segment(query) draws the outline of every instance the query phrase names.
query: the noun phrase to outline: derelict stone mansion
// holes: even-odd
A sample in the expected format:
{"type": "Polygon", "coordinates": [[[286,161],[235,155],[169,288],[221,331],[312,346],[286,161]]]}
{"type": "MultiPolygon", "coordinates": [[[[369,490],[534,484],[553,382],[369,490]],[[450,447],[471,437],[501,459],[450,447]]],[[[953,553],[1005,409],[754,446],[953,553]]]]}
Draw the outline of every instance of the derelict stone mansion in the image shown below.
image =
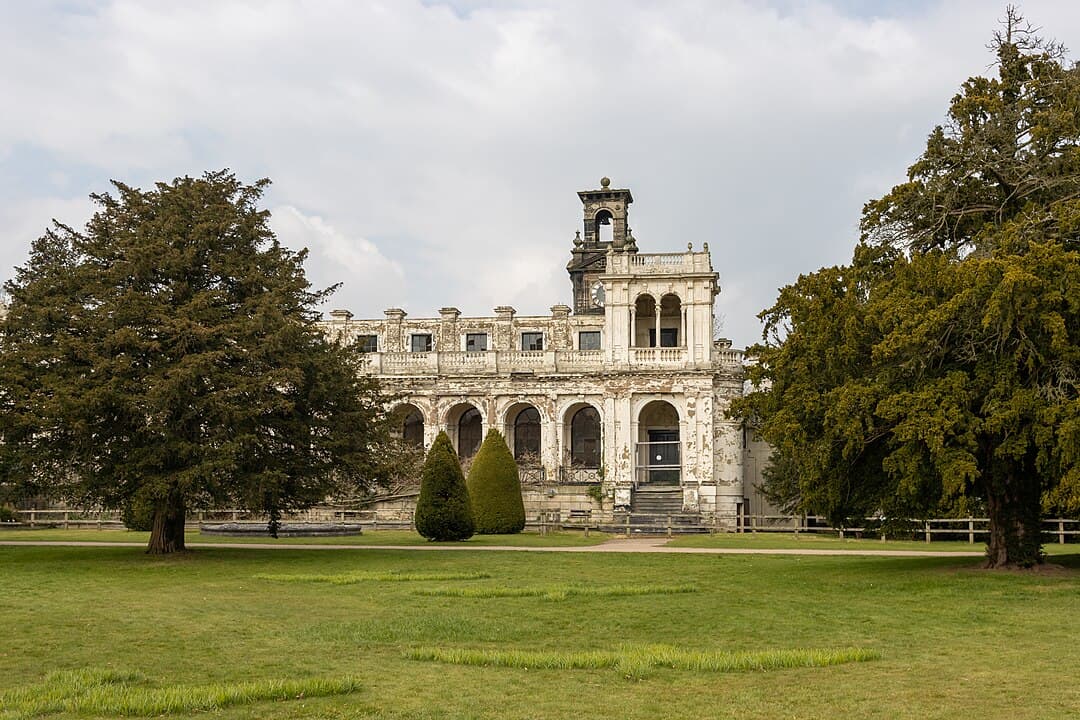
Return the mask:
{"type": "Polygon", "coordinates": [[[331,311],[326,330],[351,337],[369,352],[368,370],[377,375],[384,388],[402,398],[393,415],[405,440],[428,448],[440,430],[446,430],[464,461],[476,452],[488,427],[501,429],[520,466],[527,512],[548,509],[608,513],[633,509],[734,517],[751,487],[744,479],[747,452],[740,423],[725,416],[729,401],[743,392],[743,353],[713,339],[713,304],[720,291],[707,246],[673,253],[641,253],[627,221],[633,198],[629,189],[614,189],[605,177],[599,189],[578,192],[584,208],[584,229],[574,238],[568,270],[573,290],[573,306],[553,305],[550,316],[519,316],[511,306],[496,307],[494,317],[464,317],[453,307],[442,308],[438,318],[410,318],[402,309],[388,308],[382,320],[358,320],[345,310],[331,311]]]}

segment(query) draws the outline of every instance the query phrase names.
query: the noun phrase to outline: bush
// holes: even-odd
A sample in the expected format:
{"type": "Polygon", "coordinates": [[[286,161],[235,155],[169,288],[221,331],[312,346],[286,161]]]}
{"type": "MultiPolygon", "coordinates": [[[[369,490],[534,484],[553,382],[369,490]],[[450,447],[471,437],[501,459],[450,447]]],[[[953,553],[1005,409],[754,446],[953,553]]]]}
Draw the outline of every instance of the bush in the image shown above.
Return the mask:
{"type": "Polygon", "coordinates": [[[17,515],[12,508],[0,505],[0,522],[12,523],[17,521],[18,519],[17,515]]]}
{"type": "Polygon", "coordinates": [[[519,533],[524,529],[525,517],[518,467],[501,433],[492,428],[487,434],[470,468],[467,485],[477,532],[481,534],[508,534],[519,533]]]}
{"type": "Polygon", "coordinates": [[[474,535],[474,522],[467,489],[457,456],[446,433],[441,431],[428,452],[421,474],[420,491],[414,518],[417,531],[428,540],[464,540],[474,535]]]}
{"type": "Polygon", "coordinates": [[[149,532],[152,530],[153,522],[153,508],[147,503],[138,499],[132,499],[123,507],[121,515],[124,526],[130,531],[149,532]]]}

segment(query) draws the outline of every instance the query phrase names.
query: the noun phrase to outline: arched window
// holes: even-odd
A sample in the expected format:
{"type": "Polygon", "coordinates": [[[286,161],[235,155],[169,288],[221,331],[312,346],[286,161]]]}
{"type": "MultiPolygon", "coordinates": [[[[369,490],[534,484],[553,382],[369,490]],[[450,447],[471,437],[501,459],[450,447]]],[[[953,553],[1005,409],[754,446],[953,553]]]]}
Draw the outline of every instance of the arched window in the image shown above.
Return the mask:
{"type": "Polygon", "coordinates": [[[601,427],[599,414],[595,408],[588,406],[577,411],[574,415],[571,422],[571,464],[584,467],[593,468],[600,467],[601,455],[601,427]]]}
{"type": "Polygon", "coordinates": [[[539,411],[534,407],[526,407],[517,414],[514,421],[514,456],[519,461],[524,459],[538,461],[541,447],[541,428],[539,411]]]}
{"type": "Polygon", "coordinates": [[[458,424],[458,454],[461,459],[470,458],[475,455],[482,441],[482,419],[479,411],[475,407],[471,407],[461,414],[458,424]]]}
{"type": "Polygon", "coordinates": [[[414,408],[406,415],[402,425],[402,438],[406,444],[416,447],[422,448],[424,444],[424,422],[423,417],[418,409],[414,408]]]}

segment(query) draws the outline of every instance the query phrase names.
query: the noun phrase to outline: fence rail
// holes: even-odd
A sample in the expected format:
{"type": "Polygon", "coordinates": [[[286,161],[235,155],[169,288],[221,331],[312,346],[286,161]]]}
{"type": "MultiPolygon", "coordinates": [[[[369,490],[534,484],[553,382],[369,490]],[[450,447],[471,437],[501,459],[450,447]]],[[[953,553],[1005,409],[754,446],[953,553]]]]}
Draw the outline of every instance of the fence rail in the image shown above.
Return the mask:
{"type": "MultiPolygon", "coordinates": [[[[882,528],[879,519],[877,526],[853,527],[836,527],[829,525],[824,518],[816,516],[758,515],[741,515],[736,523],[739,532],[782,532],[835,533],[841,538],[856,536],[871,536],[885,540],[888,529],[882,528]]],[[[921,536],[928,544],[936,540],[953,539],[957,536],[965,537],[970,544],[985,539],[989,532],[989,518],[968,517],[964,518],[946,518],[893,520],[894,527],[905,525],[909,526],[908,533],[921,536]]],[[[1044,536],[1055,539],[1059,544],[1065,544],[1069,538],[1080,537],[1080,519],[1048,518],[1042,520],[1044,536]]]]}
{"type": "MultiPolygon", "coordinates": [[[[678,531],[754,533],[786,533],[835,534],[838,538],[866,537],[886,539],[886,532],[895,535],[895,529],[883,529],[879,522],[859,527],[835,527],[819,516],[762,515],[754,514],[633,513],[605,513],[588,510],[570,510],[565,512],[546,510],[528,518],[527,527],[545,532],[554,528],[589,530],[601,529],[669,534],[678,531]]],[[[367,529],[407,529],[412,527],[412,511],[407,508],[375,510],[324,506],[286,515],[282,521],[299,525],[354,524],[367,529]]],[[[84,511],[68,509],[14,510],[18,523],[0,523],[17,526],[108,529],[122,529],[124,525],[120,511],[84,511]]],[[[956,518],[913,519],[893,522],[893,527],[904,523],[909,527],[903,532],[929,542],[961,539],[970,543],[985,540],[989,532],[989,518],[956,518]]],[[[267,523],[267,517],[249,511],[234,509],[191,512],[187,521],[194,524],[227,522],[256,525],[267,523]]],[[[1061,544],[1080,541],[1080,519],[1049,518],[1042,521],[1045,541],[1061,544]]]]}

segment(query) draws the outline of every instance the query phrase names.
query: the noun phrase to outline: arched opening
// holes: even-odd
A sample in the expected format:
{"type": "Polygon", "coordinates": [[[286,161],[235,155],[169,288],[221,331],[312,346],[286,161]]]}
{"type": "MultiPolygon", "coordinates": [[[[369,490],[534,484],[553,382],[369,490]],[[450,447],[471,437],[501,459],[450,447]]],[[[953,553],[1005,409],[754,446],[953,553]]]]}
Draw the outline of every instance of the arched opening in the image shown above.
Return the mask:
{"type": "Polygon", "coordinates": [[[420,448],[424,448],[424,437],[425,427],[423,415],[419,408],[411,404],[404,404],[395,408],[390,414],[392,431],[392,435],[401,439],[409,446],[420,448]]]}
{"type": "Polygon", "coordinates": [[[634,326],[633,341],[633,347],[655,347],[655,331],[657,322],[656,303],[655,298],[648,294],[642,294],[635,300],[633,326],[634,326]]]}
{"type": "Polygon", "coordinates": [[[520,463],[530,465],[538,465],[540,461],[541,443],[541,418],[538,410],[532,406],[528,406],[516,413],[513,424],[513,446],[515,459],[520,463]]]}
{"type": "Polygon", "coordinates": [[[446,428],[461,460],[463,461],[474,456],[479,448],[483,438],[483,420],[480,411],[470,403],[460,403],[449,410],[446,417],[446,428]]]}
{"type": "Polygon", "coordinates": [[[601,209],[595,217],[594,226],[594,237],[600,242],[609,244],[613,242],[614,234],[614,220],[611,212],[606,209],[601,209]]]}
{"type": "Polygon", "coordinates": [[[570,426],[570,462],[572,466],[587,468],[600,468],[602,458],[601,423],[599,412],[589,404],[577,410],[571,417],[570,426]]]}
{"type": "Polygon", "coordinates": [[[681,347],[683,338],[681,299],[672,292],[661,297],[659,319],[659,343],[653,346],[666,347],[681,347]]]}
{"type": "Polygon", "coordinates": [[[464,412],[458,422],[458,453],[460,458],[464,459],[473,457],[479,449],[483,439],[482,420],[480,413],[476,408],[470,408],[464,412]]]}
{"type": "Polygon", "coordinates": [[[678,411],[671,403],[661,400],[656,400],[648,403],[642,408],[638,416],[638,441],[636,445],[636,479],[639,484],[662,485],[678,485],[681,481],[681,448],[678,411]]]}

